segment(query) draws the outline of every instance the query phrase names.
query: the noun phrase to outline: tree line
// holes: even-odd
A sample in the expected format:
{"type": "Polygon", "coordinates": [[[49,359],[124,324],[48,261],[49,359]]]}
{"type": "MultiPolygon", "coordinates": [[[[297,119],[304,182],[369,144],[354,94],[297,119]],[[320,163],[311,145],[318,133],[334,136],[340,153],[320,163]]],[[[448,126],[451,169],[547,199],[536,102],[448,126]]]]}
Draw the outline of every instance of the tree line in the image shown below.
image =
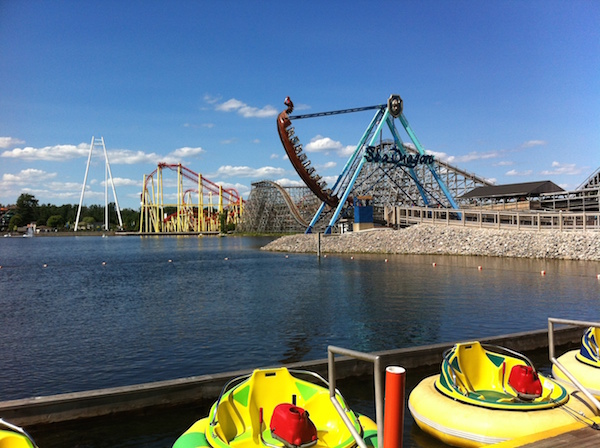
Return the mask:
{"type": "MultiPolygon", "coordinates": [[[[42,204],[31,194],[23,193],[18,198],[15,205],[5,206],[0,204],[0,208],[7,209],[0,217],[0,230],[5,231],[12,231],[19,227],[34,223],[37,227],[45,226],[58,230],[73,230],[77,215],[78,205],[74,204],[57,205],[49,204],[42,204]]],[[[103,205],[82,206],[79,221],[88,225],[95,229],[104,225],[105,209],[103,205]]],[[[123,230],[130,231],[139,230],[139,222],[140,212],[129,208],[121,209],[123,225],[123,230]]],[[[111,229],[117,229],[119,224],[114,203],[109,203],[109,225],[111,229]]]]}

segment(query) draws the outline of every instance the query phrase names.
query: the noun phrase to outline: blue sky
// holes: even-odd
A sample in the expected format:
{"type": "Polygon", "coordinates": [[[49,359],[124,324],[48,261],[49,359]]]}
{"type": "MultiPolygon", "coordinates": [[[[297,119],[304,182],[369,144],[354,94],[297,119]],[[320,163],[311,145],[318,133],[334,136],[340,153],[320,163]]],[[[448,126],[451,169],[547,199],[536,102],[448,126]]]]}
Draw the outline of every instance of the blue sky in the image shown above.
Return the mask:
{"type": "MultiPolygon", "coordinates": [[[[14,203],[21,192],[33,194],[41,203],[78,203],[92,136],[104,136],[121,207],[138,208],[143,175],[153,172],[158,162],[179,163],[247,197],[253,182],[269,178],[287,186],[301,184],[282,147],[276,129],[276,114],[285,108],[283,101],[289,94],[301,114],[385,103],[391,93],[402,95],[405,114],[422,145],[435,156],[500,184],[549,179],[567,189],[574,189],[600,166],[600,1],[300,1],[52,1],[0,0],[0,204],[14,203]]],[[[296,132],[318,171],[331,185],[373,116],[374,111],[296,121],[296,132]]],[[[94,152],[84,203],[103,204],[104,167],[100,152],[94,152]]]]}

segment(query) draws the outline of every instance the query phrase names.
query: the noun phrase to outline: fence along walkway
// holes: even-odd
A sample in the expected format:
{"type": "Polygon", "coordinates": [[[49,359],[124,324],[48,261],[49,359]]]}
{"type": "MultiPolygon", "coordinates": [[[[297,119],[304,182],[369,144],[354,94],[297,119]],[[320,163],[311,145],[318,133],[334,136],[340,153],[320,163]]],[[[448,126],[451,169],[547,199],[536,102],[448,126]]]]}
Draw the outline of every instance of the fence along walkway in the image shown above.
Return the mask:
{"type": "Polygon", "coordinates": [[[397,206],[386,206],[384,212],[384,218],[391,226],[408,226],[422,223],[451,226],[460,226],[486,228],[541,231],[548,230],[571,231],[600,231],[600,212],[575,212],[515,211],[487,210],[483,209],[455,209],[397,206]]]}

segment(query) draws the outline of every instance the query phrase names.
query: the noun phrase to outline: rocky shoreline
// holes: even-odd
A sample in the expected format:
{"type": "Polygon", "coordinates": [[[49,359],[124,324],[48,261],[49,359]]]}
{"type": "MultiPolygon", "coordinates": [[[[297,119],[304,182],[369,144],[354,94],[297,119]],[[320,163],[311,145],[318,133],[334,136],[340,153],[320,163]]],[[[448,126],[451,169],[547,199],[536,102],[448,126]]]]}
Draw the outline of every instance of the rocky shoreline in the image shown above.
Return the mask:
{"type": "MultiPolygon", "coordinates": [[[[341,235],[325,236],[321,235],[321,253],[370,253],[393,254],[432,254],[552,259],[600,261],[600,232],[560,231],[556,230],[542,231],[522,231],[439,226],[422,224],[398,230],[388,228],[346,233],[341,235]]],[[[295,253],[317,253],[317,235],[296,234],[282,237],[266,245],[263,250],[295,253]]]]}

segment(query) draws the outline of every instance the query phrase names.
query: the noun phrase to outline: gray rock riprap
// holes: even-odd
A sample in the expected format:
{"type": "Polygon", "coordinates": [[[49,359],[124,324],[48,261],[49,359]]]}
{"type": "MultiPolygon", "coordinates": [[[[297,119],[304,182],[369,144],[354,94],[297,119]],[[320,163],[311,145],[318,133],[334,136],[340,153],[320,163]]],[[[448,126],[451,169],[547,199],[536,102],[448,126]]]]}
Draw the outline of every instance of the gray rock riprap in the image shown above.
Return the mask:
{"type": "MultiPolygon", "coordinates": [[[[398,230],[388,229],[376,229],[367,231],[346,233],[341,235],[321,236],[321,253],[371,253],[394,254],[435,254],[559,259],[600,261],[600,232],[524,231],[436,226],[422,224],[398,230]]],[[[317,247],[317,234],[299,234],[282,237],[266,245],[263,250],[287,252],[316,253],[317,247]]]]}

